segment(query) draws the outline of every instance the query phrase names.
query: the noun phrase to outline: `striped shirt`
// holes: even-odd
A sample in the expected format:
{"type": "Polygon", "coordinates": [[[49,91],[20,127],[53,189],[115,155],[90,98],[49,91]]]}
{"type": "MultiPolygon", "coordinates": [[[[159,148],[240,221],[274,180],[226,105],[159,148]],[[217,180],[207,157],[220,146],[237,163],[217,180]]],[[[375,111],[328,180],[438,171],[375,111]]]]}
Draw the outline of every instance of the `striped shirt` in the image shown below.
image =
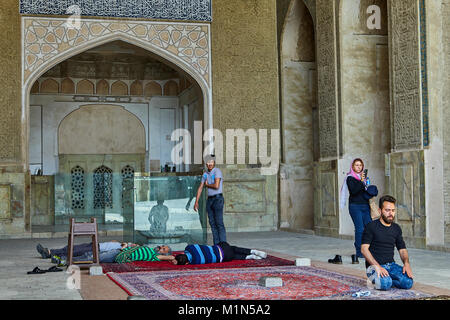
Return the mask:
{"type": "Polygon", "coordinates": [[[199,264],[218,263],[223,261],[223,252],[221,248],[216,245],[212,246],[193,244],[195,245],[188,245],[185,249],[185,253],[188,258],[190,264],[199,264]]]}
{"type": "Polygon", "coordinates": [[[136,261],[160,261],[157,256],[158,255],[154,249],[146,246],[136,246],[134,247],[129,247],[125,248],[116,256],[115,261],[118,263],[124,263],[136,261]]]}

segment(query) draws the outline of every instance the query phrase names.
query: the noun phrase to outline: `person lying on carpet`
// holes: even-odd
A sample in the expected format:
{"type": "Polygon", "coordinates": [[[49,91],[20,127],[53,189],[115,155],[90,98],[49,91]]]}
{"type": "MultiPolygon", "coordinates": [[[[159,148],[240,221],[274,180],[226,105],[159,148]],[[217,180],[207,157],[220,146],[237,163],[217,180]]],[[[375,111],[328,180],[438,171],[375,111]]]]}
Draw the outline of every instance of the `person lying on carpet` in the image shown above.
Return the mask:
{"type": "Polygon", "coordinates": [[[218,263],[236,260],[263,259],[267,257],[267,253],[260,250],[243,248],[234,246],[230,246],[227,242],[221,242],[216,245],[211,246],[205,245],[193,244],[187,245],[183,254],[177,254],[171,262],[176,265],[218,263]]]}
{"type": "Polygon", "coordinates": [[[158,246],[155,248],[151,248],[147,246],[143,246],[135,245],[137,246],[123,248],[119,254],[115,258],[115,262],[120,263],[127,263],[135,261],[171,261],[175,258],[171,253],[171,248],[166,245],[158,246]]]}
{"type": "MultiPolygon", "coordinates": [[[[52,249],[44,248],[41,244],[37,244],[36,248],[42,258],[47,259],[53,256],[66,257],[68,254],[68,245],[60,249],[52,249]]],[[[130,243],[121,242],[114,240],[106,242],[101,242],[97,245],[99,245],[99,253],[105,252],[111,250],[119,250],[124,248],[128,246],[136,246],[136,244],[130,243]]],[[[82,243],[84,244],[73,245],[73,257],[81,256],[88,252],[92,252],[92,243],[82,243]]]]}
{"type": "MultiPolygon", "coordinates": [[[[120,242],[113,240],[112,241],[99,243],[99,263],[114,263],[117,255],[124,249],[138,246],[137,244],[131,243],[120,242]]],[[[59,266],[63,266],[67,258],[67,246],[61,249],[52,249],[44,248],[41,244],[37,244],[37,251],[41,254],[42,258],[51,258],[52,263],[56,263],[59,266]]],[[[83,243],[85,244],[73,245],[73,261],[91,261],[93,258],[92,243],[83,243]]],[[[169,255],[171,252],[171,247],[164,245],[155,247],[154,250],[160,254],[165,255],[169,255]]]]}

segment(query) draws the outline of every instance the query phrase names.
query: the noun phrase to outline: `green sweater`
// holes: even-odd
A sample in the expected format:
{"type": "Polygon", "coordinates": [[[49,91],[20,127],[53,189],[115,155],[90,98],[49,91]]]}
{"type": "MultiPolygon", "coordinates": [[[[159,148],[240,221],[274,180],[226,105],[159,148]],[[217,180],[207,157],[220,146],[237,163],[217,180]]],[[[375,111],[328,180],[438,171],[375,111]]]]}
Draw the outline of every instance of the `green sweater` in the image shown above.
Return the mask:
{"type": "Polygon", "coordinates": [[[118,263],[126,263],[136,261],[161,261],[157,258],[157,254],[158,255],[154,249],[146,246],[136,246],[134,247],[129,247],[125,248],[116,256],[115,261],[118,263]]]}

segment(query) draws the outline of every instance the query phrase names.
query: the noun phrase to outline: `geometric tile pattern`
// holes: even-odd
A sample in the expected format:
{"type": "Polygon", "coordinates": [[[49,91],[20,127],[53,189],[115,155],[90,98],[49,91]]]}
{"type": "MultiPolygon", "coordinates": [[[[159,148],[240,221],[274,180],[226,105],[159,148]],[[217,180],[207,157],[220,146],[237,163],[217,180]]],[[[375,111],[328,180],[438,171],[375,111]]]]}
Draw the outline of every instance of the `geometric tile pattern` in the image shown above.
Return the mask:
{"type": "Polygon", "coordinates": [[[72,11],[67,9],[76,5],[81,15],[94,17],[95,16],[125,18],[138,18],[195,21],[212,21],[212,13],[211,0],[54,0],[50,1],[46,0],[20,0],[20,14],[27,14],[54,15],[66,15],[72,11]]]}
{"type": "Polygon", "coordinates": [[[209,25],[186,23],[167,23],[139,21],[91,20],[82,19],[78,29],[70,28],[66,23],[67,19],[53,18],[23,17],[24,38],[23,57],[24,72],[23,79],[24,83],[35,70],[42,65],[48,63],[56,56],[72,48],[89,43],[94,43],[109,36],[122,34],[135,39],[143,41],[148,45],[163,51],[168,55],[174,57],[179,61],[186,63],[204,79],[208,86],[210,77],[209,25]]]}

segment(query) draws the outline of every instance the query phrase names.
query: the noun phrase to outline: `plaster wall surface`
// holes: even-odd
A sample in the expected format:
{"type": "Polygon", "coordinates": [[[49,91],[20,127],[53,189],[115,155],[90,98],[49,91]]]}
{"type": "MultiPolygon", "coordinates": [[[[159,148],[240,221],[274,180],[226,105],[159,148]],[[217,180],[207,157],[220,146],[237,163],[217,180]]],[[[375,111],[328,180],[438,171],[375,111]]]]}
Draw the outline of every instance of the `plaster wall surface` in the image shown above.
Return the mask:
{"type": "Polygon", "coordinates": [[[425,200],[426,198],[425,208],[427,217],[426,226],[426,244],[441,246],[445,244],[444,181],[444,113],[448,106],[445,102],[446,89],[448,95],[448,89],[445,85],[449,75],[443,72],[447,65],[442,66],[442,61],[446,62],[449,53],[448,48],[448,43],[445,42],[445,32],[449,32],[445,27],[445,8],[445,3],[440,1],[426,1],[426,13],[427,79],[426,89],[428,96],[428,107],[429,135],[430,142],[429,147],[425,149],[424,154],[425,180],[425,200]]]}
{"type": "Polygon", "coordinates": [[[443,45],[442,60],[439,64],[442,68],[443,82],[442,80],[443,88],[442,104],[443,116],[443,145],[444,151],[443,150],[444,157],[443,163],[444,169],[443,168],[444,179],[444,211],[445,215],[444,220],[445,243],[448,247],[450,244],[450,124],[450,112],[449,108],[450,104],[450,0],[444,0],[442,3],[442,47],[443,45]]]}
{"type": "MultiPolygon", "coordinates": [[[[63,101],[58,96],[50,95],[32,95],[30,103],[33,106],[42,106],[42,137],[43,135],[42,155],[44,162],[44,175],[50,175],[55,174],[58,170],[58,138],[57,134],[60,123],[68,115],[87,103],[83,102],[63,101]]],[[[162,124],[160,120],[160,109],[164,108],[177,110],[178,106],[178,97],[152,97],[150,101],[136,101],[132,103],[122,104],[111,104],[123,107],[138,118],[144,127],[146,135],[146,149],[150,154],[150,160],[160,160],[161,164],[171,160],[169,159],[161,159],[161,144],[160,133],[162,124]]],[[[30,159],[40,160],[40,151],[37,145],[30,143],[30,159]]],[[[39,136],[38,127],[32,127],[30,136],[35,137],[39,136]]]]}
{"type": "MultiPolygon", "coordinates": [[[[280,129],[279,100],[276,2],[268,0],[246,0],[214,1],[213,10],[214,21],[211,25],[212,82],[213,92],[213,117],[214,129],[219,129],[225,137],[226,129],[280,129]]],[[[220,166],[224,175],[224,194],[225,198],[224,223],[231,230],[276,230],[278,222],[278,175],[262,176],[259,169],[252,169],[245,165],[237,165],[236,156],[233,163],[220,166]]]]}

